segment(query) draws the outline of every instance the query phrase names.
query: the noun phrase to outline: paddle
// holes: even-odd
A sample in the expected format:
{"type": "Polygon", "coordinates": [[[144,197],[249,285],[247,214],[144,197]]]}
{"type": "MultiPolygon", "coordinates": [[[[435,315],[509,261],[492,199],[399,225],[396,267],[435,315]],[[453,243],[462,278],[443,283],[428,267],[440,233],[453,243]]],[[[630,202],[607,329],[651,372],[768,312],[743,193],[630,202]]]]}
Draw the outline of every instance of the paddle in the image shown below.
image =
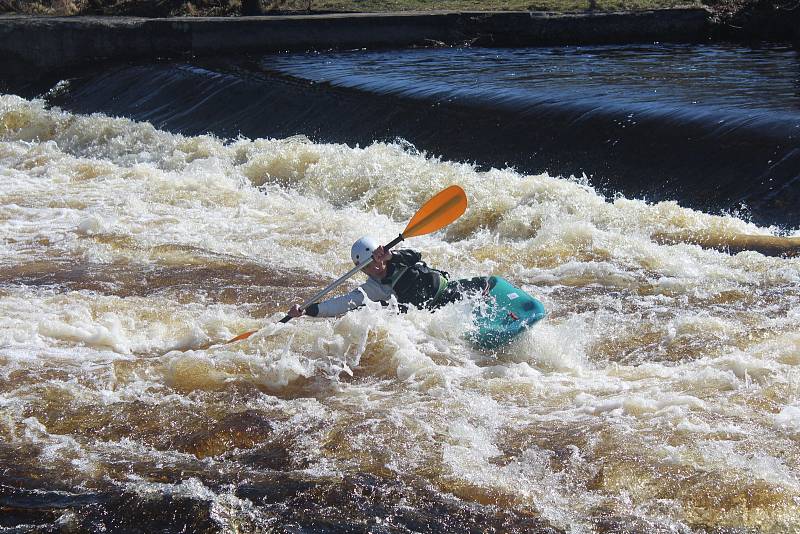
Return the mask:
{"type": "MultiPolygon", "coordinates": [[[[466,195],[461,187],[454,185],[441,191],[422,206],[415,214],[409,222],[403,232],[383,247],[388,250],[407,238],[424,235],[439,230],[457,219],[465,212],[467,205],[466,195]]],[[[300,309],[303,310],[340,285],[353,275],[372,262],[373,258],[369,257],[322,290],[304,302],[300,309]]],[[[230,343],[246,339],[257,331],[251,331],[240,334],[225,343],[230,343]]],[[[285,323],[291,320],[292,316],[287,315],[279,321],[285,323]]]]}

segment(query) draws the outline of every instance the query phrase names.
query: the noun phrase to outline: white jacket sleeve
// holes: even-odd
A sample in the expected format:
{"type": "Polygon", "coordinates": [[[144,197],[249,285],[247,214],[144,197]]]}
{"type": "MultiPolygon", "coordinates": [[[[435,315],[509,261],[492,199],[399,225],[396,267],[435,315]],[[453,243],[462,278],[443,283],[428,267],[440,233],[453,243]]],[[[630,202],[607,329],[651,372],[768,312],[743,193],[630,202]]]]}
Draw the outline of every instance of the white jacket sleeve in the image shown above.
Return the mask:
{"type": "Polygon", "coordinates": [[[332,317],[341,315],[364,304],[364,294],[359,289],[356,289],[344,295],[340,296],[324,301],[318,303],[318,312],[317,317],[332,317]]]}
{"type": "Polygon", "coordinates": [[[388,285],[384,286],[374,279],[369,278],[367,282],[347,294],[318,303],[318,310],[317,317],[329,317],[338,316],[364,305],[364,292],[370,300],[377,301],[388,301],[393,294],[392,288],[388,285]]]}

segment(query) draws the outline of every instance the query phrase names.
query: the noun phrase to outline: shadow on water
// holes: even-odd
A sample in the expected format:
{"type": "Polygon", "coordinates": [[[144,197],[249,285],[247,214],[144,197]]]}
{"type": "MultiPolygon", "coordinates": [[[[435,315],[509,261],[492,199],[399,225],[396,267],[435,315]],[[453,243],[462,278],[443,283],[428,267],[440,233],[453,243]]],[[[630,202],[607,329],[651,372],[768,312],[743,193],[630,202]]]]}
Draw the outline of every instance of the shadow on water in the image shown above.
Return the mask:
{"type": "Polygon", "coordinates": [[[13,466],[21,463],[24,469],[10,469],[0,477],[0,528],[22,529],[26,532],[220,532],[235,527],[241,531],[300,532],[495,532],[555,534],[559,532],[534,513],[523,513],[463,501],[438,491],[424,480],[388,474],[356,473],[339,477],[311,477],[300,471],[282,471],[279,465],[262,471],[248,470],[247,481],[239,483],[241,472],[235,469],[210,477],[208,468],[195,460],[169,466],[138,466],[152,471],[144,477],[154,482],[173,486],[176,491],[148,491],[145,484],[102,484],[98,487],[75,491],[59,482],[57,473],[29,465],[36,457],[0,444],[0,457],[13,457],[5,465],[13,466]],[[245,499],[253,503],[242,510],[236,499],[245,499]],[[181,482],[194,475],[195,482],[181,482]]]}

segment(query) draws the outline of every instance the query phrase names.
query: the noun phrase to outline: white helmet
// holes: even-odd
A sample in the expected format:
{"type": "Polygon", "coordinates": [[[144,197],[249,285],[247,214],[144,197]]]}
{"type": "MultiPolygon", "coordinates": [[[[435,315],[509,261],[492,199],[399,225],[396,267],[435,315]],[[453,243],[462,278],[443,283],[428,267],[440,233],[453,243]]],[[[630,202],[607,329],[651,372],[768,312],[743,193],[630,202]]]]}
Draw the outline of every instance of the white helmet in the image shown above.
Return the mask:
{"type": "Polygon", "coordinates": [[[351,252],[351,257],[355,265],[358,265],[368,258],[372,256],[374,250],[378,248],[379,244],[376,239],[370,236],[365,236],[360,238],[352,245],[351,252]]]}

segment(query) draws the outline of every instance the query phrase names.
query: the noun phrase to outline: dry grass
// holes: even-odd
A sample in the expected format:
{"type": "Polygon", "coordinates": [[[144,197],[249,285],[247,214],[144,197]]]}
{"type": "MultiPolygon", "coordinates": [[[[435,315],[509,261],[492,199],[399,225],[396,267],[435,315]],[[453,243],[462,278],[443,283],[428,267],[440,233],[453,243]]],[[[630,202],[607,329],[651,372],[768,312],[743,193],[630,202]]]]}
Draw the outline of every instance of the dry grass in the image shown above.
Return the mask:
{"type": "MultiPolygon", "coordinates": [[[[497,11],[512,10],[553,11],[560,12],[593,9],[610,11],[615,10],[638,10],[700,5],[698,0],[440,0],[436,1],[426,0],[250,0],[258,2],[262,13],[354,12],[377,12],[455,10],[478,10],[497,11]]],[[[243,0],[0,0],[0,12],[10,12],[35,15],[128,15],[158,17],[171,16],[233,16],[241,14],[243,0]]]]}
{"type": "Polygon", "coordinates": [[[85,2],[81,0],[46,0],[40,1],[32,0],[0,0],[0,11],[39,15],[50,15],[54,14],[65,15],[70,15],[79,14],[84,6],[85,2]]]}
{"type": "Polygon", "coordinates": [[[156,17],[173,16],[224,16],[239,15],[241,7],[241,0],[0,0],[0,12],[10,12],[34,15],[56,15],[61,16],[94,14],[105,15],[132,15],[156,17]]]}

